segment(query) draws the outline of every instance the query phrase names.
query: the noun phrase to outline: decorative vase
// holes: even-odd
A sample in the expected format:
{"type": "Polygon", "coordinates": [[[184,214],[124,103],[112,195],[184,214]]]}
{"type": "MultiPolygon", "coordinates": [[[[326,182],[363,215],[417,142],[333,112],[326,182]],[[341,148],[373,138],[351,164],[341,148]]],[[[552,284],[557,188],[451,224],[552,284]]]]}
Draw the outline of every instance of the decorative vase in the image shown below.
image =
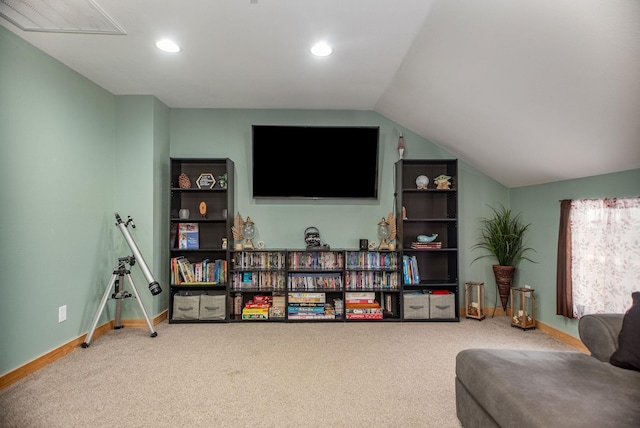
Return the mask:
{"type": "Polygon", "coordinates": [[[183,220],[188,219],[189,219],[190,215],[190,210],[188,209],[180,209],[179,212],[179,218],[183,220]]]}
{"type": "Polygon", "coordinates": [[[510,294],[510,290],[512,285],[515,273],[515,266],[511,266],[493,265],[493,270],[499,295],[503,309],[506,314],[507,306],[510,294]]]}

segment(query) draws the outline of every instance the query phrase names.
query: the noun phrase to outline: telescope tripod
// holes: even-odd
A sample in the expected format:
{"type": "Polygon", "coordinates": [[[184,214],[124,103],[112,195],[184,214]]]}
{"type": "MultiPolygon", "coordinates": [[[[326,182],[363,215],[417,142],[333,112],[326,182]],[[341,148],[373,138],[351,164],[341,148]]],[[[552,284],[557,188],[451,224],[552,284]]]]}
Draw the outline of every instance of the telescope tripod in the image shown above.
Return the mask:
{"type": "Polygon", "coordinates": [[[136,298],[143,313],[148,326],[151,332],[151,337],[156,337],[157,335],[149,318],[146,312],[137,290],[130,271],[126,266],[128,264],[132,267],[135,263],[135,256],[128,256],[130,257],[118,258],[118,267],[114,269],[112,277],[107,286],[94,319],[93,323],[84,343],[81,344],[82,348],[87,348],[90,344],[101,315],[105,307],[111,291],[114,286],[114,292],[110,297],[116,300],[115,319],[115,325],[114,329],[119,329],[123,327],[121,324],[121,308],[122,300],[131,297],[136,298]],[[135,296],[122,288],[123,284],[123,280],[126,276],[131,286],[135,296]]]}

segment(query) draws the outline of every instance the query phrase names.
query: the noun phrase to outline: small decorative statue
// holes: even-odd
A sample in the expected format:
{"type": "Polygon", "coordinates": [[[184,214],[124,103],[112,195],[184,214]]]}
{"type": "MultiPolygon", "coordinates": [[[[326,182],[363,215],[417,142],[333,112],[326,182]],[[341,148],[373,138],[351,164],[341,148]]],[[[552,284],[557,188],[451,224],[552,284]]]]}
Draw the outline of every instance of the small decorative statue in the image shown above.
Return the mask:
{"type": "Polygon", "coordinates": [[[438,175],[440,176],[434,178],[434,183],[435,183],[437,187],[435,188],[440,189],[450,189],[451,182],[450,184],[449,180],[451,179],[451,176],[449,176],[442,174],[444,175],[438,175]]]}

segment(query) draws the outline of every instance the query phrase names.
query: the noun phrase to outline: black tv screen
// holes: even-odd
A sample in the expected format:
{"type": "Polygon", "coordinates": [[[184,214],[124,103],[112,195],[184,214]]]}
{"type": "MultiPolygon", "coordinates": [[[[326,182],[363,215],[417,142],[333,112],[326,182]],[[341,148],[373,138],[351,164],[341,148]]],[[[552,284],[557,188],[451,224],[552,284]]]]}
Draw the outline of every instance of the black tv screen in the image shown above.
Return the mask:
{"type": "Polygon", "coordinates": [[[376,199],[378,195],[378,161],[379,127],[292,126],[252,125],[253,198],[299,198],[376,199]]]}

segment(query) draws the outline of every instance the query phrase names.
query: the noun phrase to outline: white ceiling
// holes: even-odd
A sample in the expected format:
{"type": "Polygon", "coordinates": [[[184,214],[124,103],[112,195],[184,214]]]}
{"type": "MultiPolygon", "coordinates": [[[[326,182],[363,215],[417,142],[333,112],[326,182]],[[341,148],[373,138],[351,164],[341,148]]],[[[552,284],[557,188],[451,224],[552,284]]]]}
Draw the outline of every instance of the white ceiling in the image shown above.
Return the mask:
{"type": "Polygon", "coordinates": [[[173,108],[351,109],[376,111],[438,145],[508,187],[515,187],[640,168],[640,0],[143,0],[98,0],[94,1],[127,33],[123,35],[26,32],[0,17],[3,26],[114,94],[151,94],[173,108]],[[332,43],[335,54],[321,59],[309,55],[309,46],[320,39],[332,43]],[[175,40],[184,48],[180,54],[166,54],[153,47],[156,40],[167,36],[175,40]]]}

